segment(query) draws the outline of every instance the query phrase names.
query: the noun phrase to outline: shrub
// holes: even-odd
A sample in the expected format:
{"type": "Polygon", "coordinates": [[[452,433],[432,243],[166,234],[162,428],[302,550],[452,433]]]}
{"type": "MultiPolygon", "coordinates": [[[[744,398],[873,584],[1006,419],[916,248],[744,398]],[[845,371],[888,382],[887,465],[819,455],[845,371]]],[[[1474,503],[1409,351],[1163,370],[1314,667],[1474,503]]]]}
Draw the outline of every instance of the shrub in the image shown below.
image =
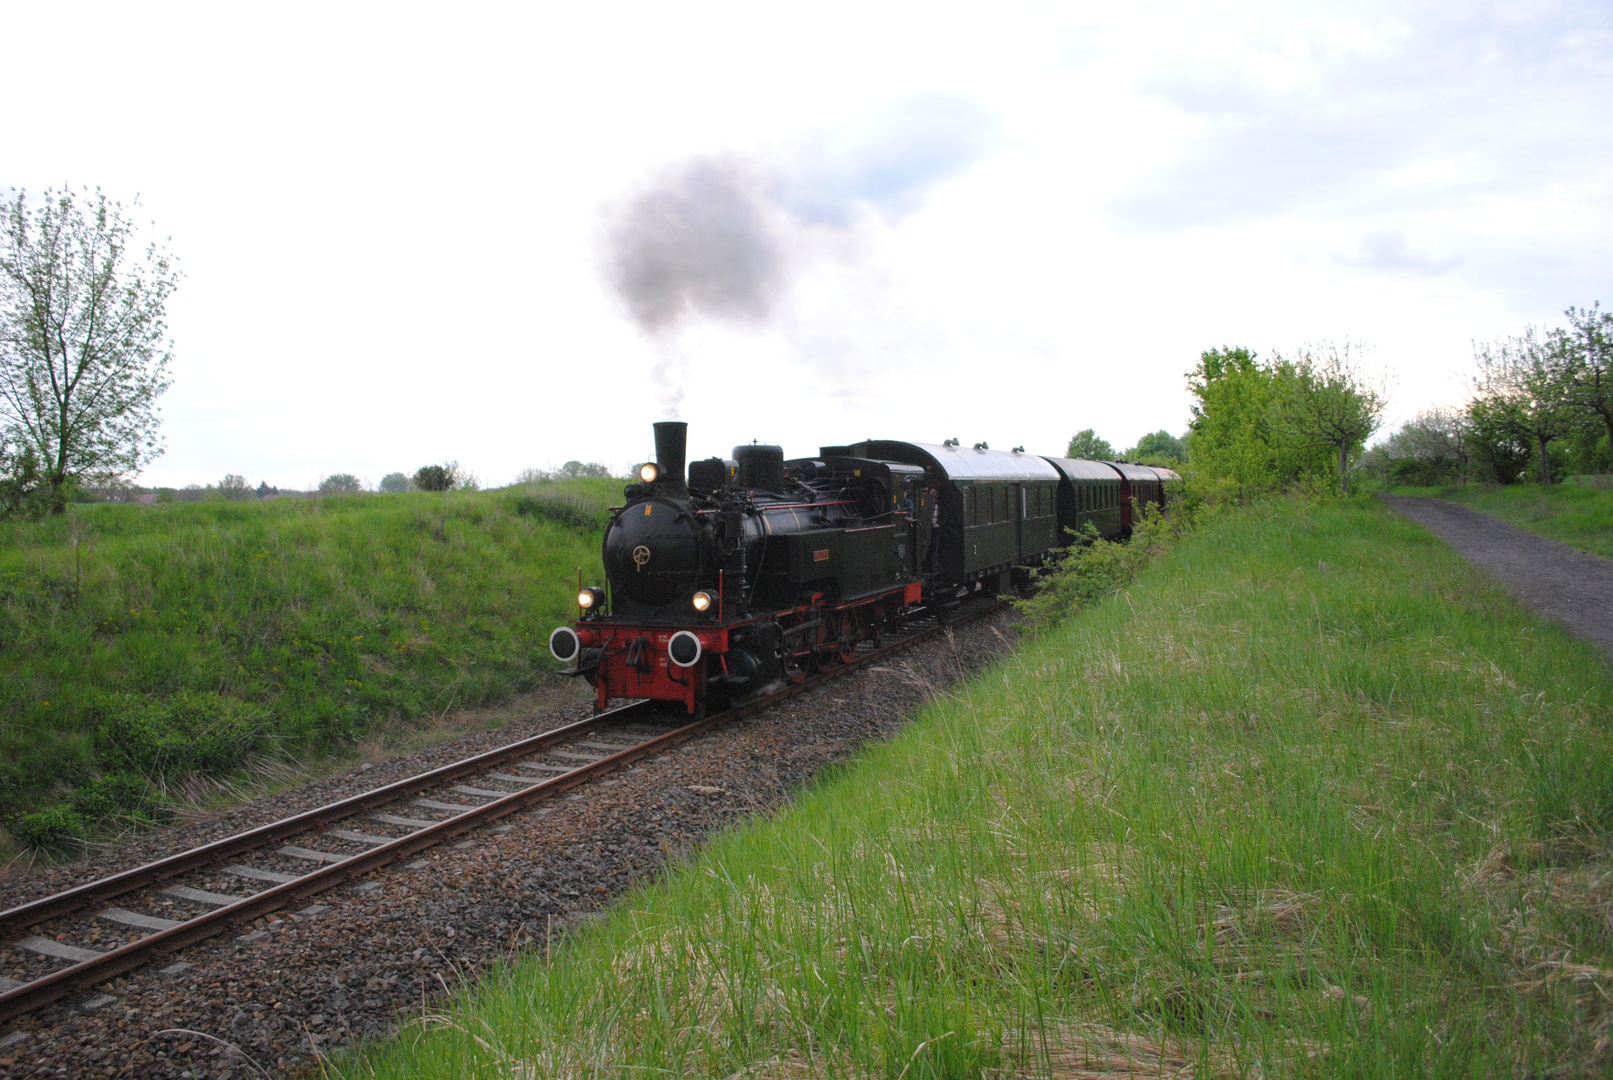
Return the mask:
{"type": "Polygon", "coordinates": [[[534,517],[581,530],[595,530],[603,527],[604,522],[599,516],[591,513],[576,504],[562,499],[533,495],[522,495],[512,500],[512,508],[518,515],[534,517]]]}
{"type": "Polygon", "coordinates": [[[11,831],[21,845],[27,848],[50,851],[55,851],[82,845],[89,833],[86,823],[78,813],[66,806],[54,806],[41,811],[23,815],[12,824],[11,831]]]}
{"type": "Polygon", "coordinates": [[[412,480],[406,475],[400,472],[393,472],[384,476],[380,482],[379,489],[382,493],[397,494],[412,490],[415,486],[412,480]]]}
{"type": "Polygon", "coordinates": [[[269,741],[267,717],[249,704],[210,692],[183,691],[165,700],[150,700],[134,694],[104,694],[93,707],[100,716],[96,739],[107,760],[114,761],[158,781],[190,774],[220,774],[235,768],[250,754],[265,747],[269,741]]]}
{"type": "Polygon", "coordinates": [[[123,771],[109,773],[74,792],[70,807],[86,821],[101,821],[121,817],[131,817],[147,820],[152,818],[161,801],[157,793],[143,777],[123,771]]]}
{"type": "Polygon", "coordinates": [[[6,432],[0,432],[0,517],[14,515],[30,519],[37,519],[44,516],[51,507],[49,485],[36,453],[29,447],[12,445],[6,432]]]}
{"type": "Polygon", "coordinates": [[[414,484],[419,490],[434,492],[448,491],[454,486],[456,466],[432,464],[421,467],[414,475],[414,484]]]}
{"type": "Polygon", "coordinates": [[[1135,525],[1129,541],[1102,540],[1089,522],[1084,538],[1058,555],[1053,565],[1038,578],[1038,590],[1033,596],[1014,602],[1026,628],[1033,631],[1051,627],[1123,587],[1189,525],[1192,514],[1173,513],[1173,519],[1166,519],[1151,503],[1144,508],[1143,520],[1135,525]]]}

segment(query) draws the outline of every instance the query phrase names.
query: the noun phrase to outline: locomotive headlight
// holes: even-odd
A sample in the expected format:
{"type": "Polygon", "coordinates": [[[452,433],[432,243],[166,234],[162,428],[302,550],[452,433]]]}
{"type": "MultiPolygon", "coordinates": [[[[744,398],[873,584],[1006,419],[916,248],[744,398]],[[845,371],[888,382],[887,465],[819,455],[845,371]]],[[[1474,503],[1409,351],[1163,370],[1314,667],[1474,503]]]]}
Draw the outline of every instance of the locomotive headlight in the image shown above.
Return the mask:
{"type": "Polygon", "coordinates": [[[604,602],[604,595],[603,590],[595,587],[581,589],[577,598],[578,606],[585,611],[592,611],[602,607],[604,602]]]}
{"type": "Polygon", "coordinates": [[[712,607],[714,599],[710,593],[705,591],[700,591],[695,593],[692,599],[693,606],[697,612],[704,613],[712,607]]]}
{"type": "Polygon", "coordinates": [[[656,464],[652,463],[645,463],[639,467],[638,474],[642,482],[647,483],[652,483],[656,481],[659,475],[659,470],[656,464]]]}

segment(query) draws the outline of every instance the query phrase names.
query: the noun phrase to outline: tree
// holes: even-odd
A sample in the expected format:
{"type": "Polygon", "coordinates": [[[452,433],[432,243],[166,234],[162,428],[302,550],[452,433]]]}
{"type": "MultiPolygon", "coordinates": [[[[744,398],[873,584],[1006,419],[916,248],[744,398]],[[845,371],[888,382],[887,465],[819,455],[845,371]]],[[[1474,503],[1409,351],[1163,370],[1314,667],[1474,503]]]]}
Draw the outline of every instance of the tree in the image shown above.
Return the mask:
{"type": "Polygon", "coordinates": [[[1613,449],[1613,311],[1602,312],[1598,302],[1589,309],[1571,307],[1565,311],[1572,329],[1568,337],[1570,347],[1565,385],[1565,397],[1571,406],[1600,419],[1613,449]]]}
{"type": "Polygon", "coordinates": [[[1066,456],[1070,458],[1096,460],[1114,460],[1117,455],[1111,444],[1096,435],[1094,430],[1090,428],[1079,432],[1069,441],[1066,456]]]}
{"type": "Polygon", "coordinates": [[[1468,440],[1474,458],[1496,482],[1505,485],[1517,482],[1528,465],[1533,451],[1528,441],[1511,422],[1505,411],[1490,398],[1476,397],[1469,405],[1467,411],[1468,440]]]}
{"type": "Polygon", "coordinates": [[[564,463],[556,474],[557,478],[578,479],[576,478],[608,479],[612,477],[608,466],[593,462],[584,463],[575,460],[564,463]]]}
{"type": "Polygon", "coordinates": [[[161,453],[155,402],[170,384],[167,374],[172,346],[166,339],[165,306],[179,279],[168,254],[153,243],[139,250],[133,226],[120,203],[109,202],[99,190],[77,197],[70,191],[46,191],[39,206],[30,206],[23,191],[13,189],[13,198],[0,209],[0,415],[0,421],[36,452],[51,494],[51,512],[62,512],[76,482],[108,483],[143,466],[161,453]]]}
{"type": "Polygon", "coordinates": [[[1242,347],[1224,347],[1202,351],[1198,366],[1187,374],[1189,390],[1195,398],[1190,429],[1195,473],[1225,485],[1241,496],[1273,489],[1285,479],[1267,413],[1273,382],[1270,371],[1258,362],[1256,352],[1242,347]]]}
{"type": "Polygon", "coordinates": [[[384,493],[402,493],[410,490],[415,486],[410,478],[401,472],[393,472],[384,476],[379,485],[379,490],[384,493]]]}
{"type": "Polygon", "coordinates": [[[348,494],[360,494],[366,490],[363,484],[354,474],[342,473],[329,475],[318,484],[318,494],[326,496],[348,494]]]}
{"type": "Polygon", "coordinates": [[[1574,418],[1569,392],[1573,352],[1571,339],[1560,330],[1542,334],[1529,326],[1522,335],[1476,348],[1479,373],[1475,381],[1475,400],[1486,431],[1496,435],[1506,432],[1538,453],[1540,483],[1552,483],[1548,443],[1570,431],[1574,418]]]}
{"type": "Polygon", "coordinates": [[[1425,486],[1445,481],[1465,479],[1473,456],[1469,435],[1471,425],[1468,415],[1459,410],[1441,407],[1421,412],[1387,440],[1383,447],[1387,461],[1391,463],[1398,477],[1416,480],[1425,486]]]}
{"type": "Polygon", "coordinates": [[[253,493],[244,477],[236,474],[226,474],[219,482],[218,489],[225,499],[232,500],[240,500],[250,498],[253,493]]]}
{"type": "Polygon", "coordinates": [[[1143,436],[1132,450],[1128,451],[1127,456],[1133,459],[1148,457],[1168,460],[1180,463],[1187,461],[1187,452],[1183,440],[1162,429],[1143,436]]]}
{"type": "Polygon", "coordinates": [[[442,465],[434,464],[424,466],[417,471],[413,478],[415,486],[421,491],[436,492],[448,491],[453,487],[456,479],[457,463],[450,463],[442,465]]]}
{"type": "Polygon", "coordinates": [[[1387,399],[1387,388],[1368,378],[1359,361],[1360,347],[1346,343],[1342,348],[1326,344],[1304,348],[1295,360],[1274,357],[1275,390],[1271,402],[1272,425],[1301,445],[1325,446],[1336,454],[1341,494],[1347,494],[1349,465],[1379,425],[1387,399]]]}

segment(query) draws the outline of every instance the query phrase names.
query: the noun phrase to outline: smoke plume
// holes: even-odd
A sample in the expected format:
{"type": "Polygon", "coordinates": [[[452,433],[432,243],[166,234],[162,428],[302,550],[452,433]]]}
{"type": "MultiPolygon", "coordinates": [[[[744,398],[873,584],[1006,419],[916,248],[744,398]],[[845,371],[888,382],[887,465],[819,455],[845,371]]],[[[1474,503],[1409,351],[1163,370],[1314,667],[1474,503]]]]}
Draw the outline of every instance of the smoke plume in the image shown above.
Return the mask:
{"type": "Polygon", "coordinates": [[[611,286],[643,333],[662,338],[691,314],[740,323],[761,324],[767,320],[785,283],[783,244],[769,220],[771,210],[755,172],[734,158],[697,158],[665,171],[654,185],[627,202],[608,235],[607,275],[611,286]]]}
{"type": "MultiPolygon", "coordinates": [[[[792,153],[770,155],[764,166],[738,156],[703,156],[668,166],[642,188],[605,210],[601,267],[606,282],[636,326],[653,342],[658,354],[651,374],[666,415],[677,415],[689,362],[679,348],[679,330],[693,319],[783,330],[795,338],[795,351],[811,350],[832,338],[780,314],[792,280],[831,252],[849,297],[869,291],[854,280],[867,237],[916,211],[935,184],[969,169],[993,142],[994,121],[976,104],[966,100],[914,98],[874,114],[863,129],[844,136],[824,135],[805,141],[792,153]]],[[[841,311],[828,319],[835,326],[844,321],[841,311]]]]}

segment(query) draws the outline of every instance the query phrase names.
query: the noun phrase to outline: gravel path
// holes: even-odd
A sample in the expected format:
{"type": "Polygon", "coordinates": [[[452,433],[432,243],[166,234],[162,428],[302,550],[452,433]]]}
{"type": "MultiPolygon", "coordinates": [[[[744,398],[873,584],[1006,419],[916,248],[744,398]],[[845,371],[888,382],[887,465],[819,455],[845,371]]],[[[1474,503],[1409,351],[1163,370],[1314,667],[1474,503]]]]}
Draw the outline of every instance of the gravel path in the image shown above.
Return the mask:
{"type": "Polygon", "coordinates": [[[1613,561],[1563,544],[1460,505],[1432,498],[1383,495],[1385,502],[1402,515],[1421,524],[1458,551],[1472,564],[1492,575],[1523,602],[1598,646],[1613,658],[1613,561]]]}
{"type": "MultiPolygon", "coordinates": [[[[288,1070],[351,1039],[383,1036],[487,965],[515,953],[544,949],[551,937],[590,919],[636,882],[652,878],[714,833],[749,815],[772,812],[826,764],[846,757],[859,743],[889,737],[929,697],[1007,651],[1010,615],[1006,613],[963,626],[879,665],[861,669],[639,765],[396,866],[323,894],[301,911],[283,912],[184,951],[175,964],[144,969],[106,984],[85,1000],[25,1016],[0,1037],[0,1076],[208,1077],[223,1080],[288,1070]]],[[[213,821],[146,838],[82,865],[12,883],[0,895],[4,905],[265,820],[273,819],[576,718],[578,705],[565,705],[501,731],[469,737],[370,770],[275,795],[213,821]]]]}

